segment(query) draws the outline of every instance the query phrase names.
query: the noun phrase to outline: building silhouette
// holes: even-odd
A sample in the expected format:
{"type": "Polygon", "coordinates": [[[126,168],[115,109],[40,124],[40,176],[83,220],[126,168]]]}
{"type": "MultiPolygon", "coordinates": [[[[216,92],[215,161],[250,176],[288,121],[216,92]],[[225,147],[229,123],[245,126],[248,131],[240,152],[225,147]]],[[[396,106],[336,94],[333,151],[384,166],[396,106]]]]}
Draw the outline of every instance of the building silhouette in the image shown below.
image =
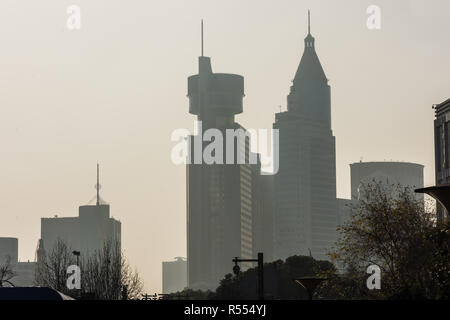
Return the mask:
{"type": "Polygon", "coordinates": [[[174,261],[168,261],[162,262],[162,289],[163,294],[167,294],[179,292],[183,291],[187,286],[187,262],[185,258],[180,257],[176,257],[174,261]]]}
{"type": "MultiPolygon", "coordinates": [[[[450,132],[449,128],[450,124],[450,99],[434,106],[435,112],[434,128],[435,156],[435,172],[436,186],[444,185],[450,183],[450,132]]],[[[437,219],[442,222],[448,219],[448,213],[441,204],[437,201],[437,219]]]]}
{"type": "MultiPolygon", "coordinates": [[[[351,199],[338,199],[339,213],[339,224],[346,222],[350,217],[350,205],[362,197],[361,190],[362,185],[380,183],[387,185],[399,185],[402,187],[409,187],[412,193],[416,188],[422,188],[424,184],[424,166],[420,164],[405,162],[380,161],[370,162],[360,162],[350,164],[351,186],[351,199]]],[[[415,194],[416,200],[423,202],[424,198],[423,194],[415,194]]]]}
{"type": "MultiPolygon", "coordinates": [[[[36,261],[31,262],[29,261],[23,262],[18,260],[18,238],[0,237],[0,266],[3,266],[9,261],[11,269],[16,275],[9,281],[16,287],[26,287],[34,285],[36,266],[36,261]]],[[[6,283],[5,286],[9,286],[6,283]]]]}
{"type": "Polygon", "coordinates": [[[81,251],[81,256],[88,256],[102,249],[104,245],[107,241],[120,246],[121,242],[121,222],[111,217],[110,216],[110,206],[103,201],[99,194],[100,185],[99,184],[99,172],[97,164],[97,192],[95,205],[84,205],[79,207],[79,213],[78,217],[65,217],[41,218],[41,233],[40,250],[44,250],[49,254],[58,240],[66,243],[71,250],[81,251]]]}
{"type": "Polygon", "coordinates": [[[18,261],[18,240],[17,238],[7,237],[1,237],[0,240],[0,265],[4,264],[9,258],[11,262],[18,261]]]}
{"type": "Polygon", "coordinates": [[[326,253],[336,239],[336,228],[338,220],[336,194],[335,147],[335,138],[332,133],[331,119],[330,87],[315,49],[315,40],[310,31],[310,21],[308,12],[308,33],[304,41],[304,51],[287,98],[287,111],[276,114],[273,129],[279,129],[279,170],[275,178],[275,258],[284,259],[292,255],[311,255],[317,259],[327,259],[326,253]]]}
{"type": "MultiPolygon", "coordinates": [[[[350,164],[351,178],[351,199],[358,199],[360,196],[360,188],[362,184],[374,183],[374,181],[392,185],[397,185],[398,184],[405,187],[409,187],[413,190],[418,188],[422,188],[424,184],[424,166],[420,164],[405,162],[380,161],[378,162],[361,162],[350,164]]],[[[423,194],[417,194],[416,196],[418,200],[423,201],[424,197],[423,194]]]]}
{"type": "Polygon", "coordinates": [[[189,159],[187,167],[187,241],[188,287],[194,289],[213,290],[219,285],[219,281],[228,273],[232,272],[232,257],[251,258],[253,253],[252,238],[253,223],[252,219],[257,206],[254,200],[257,187],[255,176],[260,175],[260,163],[251,164],[249,160],[252,155],[250,151],[250,140],[246,129],[235,121],[235,115],[243,112],[244,78],[236,74],[213,73],[210,58],[203,55],[198,58],[199,73],[188,78],[189,113],[197,116],[199,127],[196,134],[188,138],[189,150],[189,159]],[[202,158],[202,154],[209,142],[202,141],[203,134],[210,129],[217,130],[223,137],[222,149],[215,152],[222,153],[222,163],[207,164],[202,158]],[[231,130],[238,134],[231,136],[226,134],[231,130]],[[224,148],[229,142],[233,149],[224,148]],[[245,159],[242,163],[238,161],[241,156],[245,159]]]}

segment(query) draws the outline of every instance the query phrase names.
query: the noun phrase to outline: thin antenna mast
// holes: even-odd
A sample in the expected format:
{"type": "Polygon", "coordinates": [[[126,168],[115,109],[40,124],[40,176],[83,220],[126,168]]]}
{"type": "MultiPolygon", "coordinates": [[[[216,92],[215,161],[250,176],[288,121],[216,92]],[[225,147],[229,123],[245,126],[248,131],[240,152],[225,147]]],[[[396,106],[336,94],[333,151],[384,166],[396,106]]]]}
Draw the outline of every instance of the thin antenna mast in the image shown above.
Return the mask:
{"type": "Polygon", "coordinates": [[[204,40],[203,25],[203,18],[201,21],[201,55],[203,58],[204,54],[204,40]]]}
{"type": "Polygon", "coordinates": [[[97,182],[96,187],[97,191],[96,204],[98,207],[100,203],[99,188],[100,190],[99,177],[99,163],[97,163],[97,182]]]}
{"type": "Polygon", "coordinates": [[[308,34],[310,34],[310,10],[308,10],[308,34]]]}

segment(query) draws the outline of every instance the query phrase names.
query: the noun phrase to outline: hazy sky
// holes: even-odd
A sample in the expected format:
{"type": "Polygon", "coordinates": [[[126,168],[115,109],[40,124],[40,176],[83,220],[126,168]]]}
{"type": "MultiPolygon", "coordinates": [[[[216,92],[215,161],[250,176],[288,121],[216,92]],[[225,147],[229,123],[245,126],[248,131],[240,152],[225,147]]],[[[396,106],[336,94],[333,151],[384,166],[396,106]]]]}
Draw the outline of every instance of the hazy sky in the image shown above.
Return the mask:
{"type": "Polygon", "coordinates": [[[425,165],[425,184],[434,184],[433,112],[431,106],[450,97],[450,1],[354,0],[343,1],[231,0],[198,1],[102,0],[1,0],[0,8],[0,236],[19,237],[19,258],[32,260],[40,233],[40,217],[77,216],[79,205],[84,205],[94,196],[96,161],[101,163],[102,197],[111,204],[112,215],[122,221],[123,248],[131,263],[142,274],[148,293],[161,292],[161,261],[186,255],[186,225],[185,167],[172,165],[170,133],[177,128],[193,129],[194,116],[188,114],[187,77],[197,72],[197,58],[200,53],[200,18],[205,20],[205,55],[212,57],[213,72],[240,73],[245,79],[244,113],[236,118],[244,126],[254,128],[270,128],[280,105],[285,109],[287,94],[303,51],[303,40],[307,32],[307,8],[311,9],[312,33],[316,40],[316,49],[331,86],[333,132],[336,137],[338,197],[348,197],[350,193],[349,164],[356,161],[393,160],[416,162],[425,165]],[[71,3],[81,6],[81,31],[68,31],[66,9],[71,3]],[[381,6],[381,30],[368,30],[366,8],[372,4],[381,6]]]}

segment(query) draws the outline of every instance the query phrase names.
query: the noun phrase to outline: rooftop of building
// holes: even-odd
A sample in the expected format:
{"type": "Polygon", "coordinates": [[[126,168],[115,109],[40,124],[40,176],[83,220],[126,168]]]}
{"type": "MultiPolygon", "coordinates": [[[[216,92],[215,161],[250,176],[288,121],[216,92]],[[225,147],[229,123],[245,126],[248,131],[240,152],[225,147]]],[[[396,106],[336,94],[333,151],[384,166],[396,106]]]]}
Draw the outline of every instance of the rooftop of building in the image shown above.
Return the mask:
{"type": "Polygon", "coordinates": [[[416,163],[400,161],[366,161],[368,162],[358,161],[360,162],[351,163],[350,166],[361,166],[380,165],[391,165],[393,166],[398,165],[405,166],[405,165],[409,166],[413,166],[424,167],[424,165],[416,163]]]}
{"type": "Polygon", "coordinates": [[[448,112],[446,111],[450,111],[450,98],[438,104],[434,105],[433,104],[433,108],[435,109],[436,116],[438,116],[442,114],[448,112]]]}

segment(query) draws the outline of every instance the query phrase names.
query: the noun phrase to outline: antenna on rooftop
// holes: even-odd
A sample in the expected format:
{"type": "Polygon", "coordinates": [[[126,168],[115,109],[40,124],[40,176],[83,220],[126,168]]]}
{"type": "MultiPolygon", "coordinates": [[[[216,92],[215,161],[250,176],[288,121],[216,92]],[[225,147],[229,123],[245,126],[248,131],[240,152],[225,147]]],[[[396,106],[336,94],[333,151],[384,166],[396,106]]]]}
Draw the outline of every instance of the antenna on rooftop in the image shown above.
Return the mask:
{"type": "Polygon", "coordinates": [[[99,163],[97,163],[97,182],[95,186],[97,192],[96,199],[96,204],[97,206],[100,205],[100,198],[99,191],[101,187],[100,183],[99,182],[99,163]]]}
{"type": "Polygon", "coordinates": [[[201,21],[201,55],[203,58],[204,54],[204,39],[203,24],[203,18],[201,21]]]}

